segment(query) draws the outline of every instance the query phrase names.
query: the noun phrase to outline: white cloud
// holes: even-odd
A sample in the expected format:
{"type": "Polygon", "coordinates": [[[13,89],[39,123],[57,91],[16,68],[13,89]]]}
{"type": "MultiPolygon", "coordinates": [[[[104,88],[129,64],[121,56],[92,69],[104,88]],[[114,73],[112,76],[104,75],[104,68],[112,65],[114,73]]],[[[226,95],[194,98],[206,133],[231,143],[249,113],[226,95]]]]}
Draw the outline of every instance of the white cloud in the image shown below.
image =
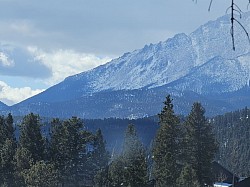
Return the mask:
{"type": "Polygon", "coordinates": [[[14,66],[14,61],[10,59],[9,58],[7,55],[2,52],[0,52],[0,64],[1,64],[5,67],[14,66]]]}
{"type": "Polygon", "coordinates": [[[36,59],[40,61],[45,65],[50,68],[52,72],[52,76],[44,81],[49,85],[52,85],[57,83],[63,80],[67,77],[81,72],[86,71],[105,63],[111,60],[112,59],[108,57],[104,57],[102,58],[98,57],[93,54],[80,53],[73,50],[63,50],[61,49],[56,51],[50,52],[46,52],[35,47],[28,47],[28,50],[35,55],[36,59]]]}
{"type": "Polygon", "coordinates": [[[12,105],[17,103],[28,98],[33,96],[43,91],[45,91],[40,89],[33,90],[29,87],[18,88],[14,88],[6,84],[5,82],[1,81],[0,82],[0,101],[2,101],[6,104],[8,105],[12,105]]]}

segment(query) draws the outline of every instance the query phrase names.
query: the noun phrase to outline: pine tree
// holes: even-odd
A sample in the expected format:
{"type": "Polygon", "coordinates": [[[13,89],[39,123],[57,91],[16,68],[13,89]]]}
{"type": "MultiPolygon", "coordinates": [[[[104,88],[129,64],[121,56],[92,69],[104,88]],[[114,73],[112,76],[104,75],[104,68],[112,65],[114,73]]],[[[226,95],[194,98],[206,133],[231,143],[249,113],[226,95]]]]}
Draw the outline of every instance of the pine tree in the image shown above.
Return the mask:
{"type": "Polygon", "coordinates": [[[127,184],[127,186],[132,187],[144,187],[147,181],[147,166],[145,149],[142,144],[137,135],[136,129],[135,129],[134,125],[130,124],[127,128],[125,135],[123,149],[122,156],[124,163],[125,178],[124,185],[127,184]]]}
{"type": "Polygon", "coordinates": [[[5,118],[6,138],[7,138],[14,141],[15,143],[16,139],[15,134],[14,121],[12,115],[9,113],[7,117],[5,118]]]}
{"type": "Polygon", "coordinates": [[[22,187],[20,186],[25,186],[24,174],[31,168],[34,163],[32,157],[32,156],[28,149],[22,147],[18,147],[15,154],[14,158],[15,164],[15,178],[14,178],[16,185],[22,187]]]}
{"type": "Polygon", "coordinates": [[[25,184],[27,187],[54,187],[58,185],[58,173],[57,171],[52,164],[45,163],[44,161],[40,161],[33,165],[32,166],[32,167],[23,174],[24,178],[25,184]]]}
{"type": "Polygon", "coordinates": [[[13,125],[13,119],[11,114],[9,114],[5,119],[2,115],[2,117],[0,117],[0,135],[1,139],[0,154],[0,176],[1,180],[0,181],[0,185],[9,186],[14,186],[13,177],[14,179],[15,172],[14,161],[14,157],[16,149],[16,145],[17,147],[14,131],[15,131],[13,125]]]}
{"type": "Polygon", "coordinates": [[[109,176],[109,166],[106,166],[108,167],[98,170],[94,178],[94,186],[97,187],[109,186],[110,185],[109,176]]]}
{"type": "Polygon", "coordinates": [[[154,167],[153,171],[156,182],[156,187],[163,187],[168,186],[170,187],[175,186],[176,180],[179,174],[178,169],[177,163],[179,154],[179,146],[180,142],[179,135],[179,119],[174,113],[172,101],[169,94],[164,103],[164,107],[159,115],[160,123],[159,121],[160,127],[157,132],[154,143],[153,151],[154,167]]]}
{"type": "Polygon", "coordinates": [[[140,187],[142,187],[146,186],[147,178],[148,178],[147,171],[147,166],[145,150],[142,144],[137,135],[136,129],[135,129],[134,125],[128,125],[127,130],[126,128],[125,134],[123,148],[121,155],[115,158],[109,166],[109,180],[111,185],[114,186],[140,187]]]}
{"type": "Polygon", "coordinates": [[[0,152],[0,158],[1,176],[1,180],[0,184],[1,184],[4,186],[13,186],[15,185],[14,181],[15,173],[15,168],[14,157],[16,149],[16,142],[13,141],[13,139],[9,139],[7,138],[3,146],[1,147],[0,152]]]}
{"type": "Polygon", "coordinates": [[[108,168],[109,154],[105,147],[106,143],[104,140],[102,133],[100,129],[98,129],[94,138],[93,146],[93,150],[91,154],[91,160],[92,170],[94,171],[95,179],[95,183],[98,183],[99,185],[100,186],[105,183],[105,180],[103,180],[103,177],[105,177],[105,173],[107,166],[108,168]]]}
{"type": "Polygon", "coordinates": [[[122,156],[118,156],[120,157],[115,158],[109,166],[108,177],[108,186],[110,185],[114,187],[125,186],[127,186],[126,182],[125,173],[125,165],[124,160],[122,156]],[[126,185],[123,184],[125,183],[126,185]]]}
{"type": "Polygon", "coordinates": [[[205,184],[212,185],[212,172],[211,174],[212,165],[211,165],[217,150],[217,144],[214,136],[212,132],[212,127],[210,123],[209,124],[204,114],[205,114],[205,110],[200,103],[194,103],[191,111],[187,118],[185,123],[186,131],[186,141],[187,145],[186,150],[186,156],[187,162],[193,169],[197,177],[200,186],[204,186],[205,184]]]}
{"type": "Polygon", "coordinates": [[[58,170],[60,174],[60,182],[64,185],[70,184],[71,185],[76,185],[85,179],[84,173],[86,169],[86,146],[88,141],[88,137],[90,134],[83,130],[82,131],[83,126],[83,122],[79,118],[73,117],[70,120],[61,121],[58,119],[54,119],[52,122],[51,138],[50,145],[50,150],[51,162],[58,170]]]}
{"type": "Polygon", "coordinates": [[[97,169],[98,170],[105,168],[107,166],[109,159],[109,155],[107,150],[106,149],[106,143],[103,137],[102,133],[100,129],[98,129],[94,138],[94,142],[93,146],[94,150],[92,152],[92,156],[94,160],[93,161],[95,164],[95,166],[97,169]]]}
{"type": "Polygon", "coordinates": [[[197,179],[196,174],[192,167],[188,164],[184,166],[178,179],[177,180],[177,187],[200,187],[200,186],[197,179]]]}
{"type": "Polygon", "coordinates": [[[5,127],[5,121],[4,116],[0,116],[0,138],[1,136],[0,141],[0,146],[1,148],[4,144],[7,137],[6,138],[5,127]]]}
{"type": "Polygon", "coordinates": [[[20,131],[19,146],[28,150],[30,153],[34,163],[43,160],[44,156],[44,143],[45,143],[41,133],[40,126],[41,126],[40,121],[40,119],[38,115],[35,115],[32,113],[24,117],[22,123],[20,127],[20,131]]]}

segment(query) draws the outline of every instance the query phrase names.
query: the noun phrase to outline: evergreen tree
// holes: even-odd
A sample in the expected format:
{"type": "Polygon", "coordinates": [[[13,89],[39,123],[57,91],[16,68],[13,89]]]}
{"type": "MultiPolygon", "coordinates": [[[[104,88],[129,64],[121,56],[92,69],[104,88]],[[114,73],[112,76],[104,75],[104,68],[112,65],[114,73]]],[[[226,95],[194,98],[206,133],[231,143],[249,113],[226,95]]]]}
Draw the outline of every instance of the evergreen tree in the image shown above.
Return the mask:
{"type": "Polygon", "coordinates": [[[250,111],[247,107],[243,109],[221,115],[215,117],[211,120],[213,124],[215,131],[216,138],[219,143],[219,151],[216,158],[224,167],[229,169],[232,172],[238,176],[250,176],[250,164],[249,160],[250,156],[250,111]]]}
{"type": "Polygon", "coordinates": [[[6,137],[7,138],[14,141],[15,143],[16,141],[15,134],[14,121],[12,115],[9,113],[7,117],[5,119],[6,137]]]}
{"type": "Polygon", "coordinates": [[[40,161],[35,164],[28,170],[25,171],[23,175],[24,176],[25,184],[28,187],[54,187],[58,185],[58,175],[57,171],[52,164],[45,163],[44,161],[40,161]]]}
{"type": "Polygon", "coordinates": [[[177,180],[177,187],[200,187],[200,186],[197,179],[196,174],[192,167],[188,164],[184,166],[178,179],[177,180]]]}
{"type": "Polygon", "coordinates": [[[109,186],[110,182],[109,179],[109,174],[108,167],[109,169],[108,165],[107,167],[97,171],[97,172],[94,178],[94,186],[97,187],[109,186]]]}
{"type": "Polygon", "coordinates": [[[13,139],[6,139],[5,144],[1,147],[0,152],[0,160],[1,174],[1,178],[0,187],[1,185],[6,186],[15,186],[14,180],[15,176],[15,168],[14,157],[16,149],[16,142],[13,141],[13,139]]]}
{"type": "Polygon", "coordinates": [[[45,143],[41,133],[40,126],[41,126],[40,121],[40,119],[38,115],[35,115],[32,113],[24,117],[22,123],[20,127],[20,131],[19,146],[28,150],[30,153],[34,163],[35,163],[38,161],[43,160],[44,156],[44,143],[45,143]]]}
{"type": "Polygon", "coordinates": [[[200,103],[194,103],[191,111],[187,118],[185,123],[186,131],[186,141],[187,145],[186,150],[186,156],[187,162],[193,169],[197,177],[200,186],[204,186],[205,184],[210,185],[212,184],[212,176],[213,176],[211,172],[213,159],[217,150],[217,146],[214,135],[212,132],[212,126],[207,120],[204,115],[205,114],[205,110],[200,103]]]}
{"type": "Polygon", "coordinates": [[[0,141],[0,146],[1,148],[4,144],[7,137],[6,138],[5,127],[5,121],[4,116],[0,116],[0,138],[1,136],[0,141]]]}
{"type": "Polygon", "coordinates": [[[135,187],[144,187],[146,184],[148,176],[147,173],[147,166],[145,150],[137,135],[134,125],[128,125],[127,130],[126,128],[125,134],[123,148],[121,155],[114,159],[110,165],[109,166],[109,180],[111,185],[116,187],[120,186],[135,187]]]}
{"type": "Polygon", "coordinates": [[[61,139],[63,139],[63,130],[62,121],[61,121],[57,118],[56,118],[51,121],[50,138],[49,146],[48,151],[48,155],[50,162],[54,164],[56,168],[60,171],[64,166],[66,161],[64,159],[64,151],[63,142],[61,142],[61,139]]]}
{"type": "Polygon", "coordinates": [[[51,138],[50,149],[51,163],[53,163],[58,170],[60,175],[60,182],[64,185],[70,184],[72,185],[76,185],[85,179],[84,172],[86,172],[86,151],[87,137],[91,135],[82,129],[83,125],[82,120],[73,116],[70,120],[61,121],[58,119],[54,119],[52,122],[51,138]]]}
{"type": "Polygon", "coordinates": [[[125,174],[125,164],[122,156],[118,156],[120,157],[115,158],[112,162],[109,167],[108,178],[109,176],[108,187],[109,185],[109,184],[114,187],[127,186],[125,185],[124,184],[126,181],[125,174]]]}
{"type": "Polygon", "coordinates": [[[16,141],[14,133],[13,120],[12,116],[10,113],[5,119],[2,115],[0,118],[0,138],[1,136],[0,145],[0,185],[7,186],[14,186],[14,184],[13,180],[15,172],[14,161],[14,157],[16,149],[16,141]]]}
{"type": "Polygon", "coordinates": [[[106,143],[103,137],[102,133],[100,129],[98,129],[94,138],[93,148],[94,150],[92,152],[93,161],[95,164],[95,168],[98,170],[105,168],[106,168],[107,165],[109,160],[109,155],[107,150],[106,149],[106,143]]]}
{"type": "Polygon", "coordinates": [[[33,161],[32,156],[28,149],[22,147],[18,147],[15,154],[14,158],[15,164],[15,181],[16,185],[22,187],[20,186],[25,186],[24,175],[31,167],[33,165],[33,161]]]}
{"type": "Polygon", "coordinates": [[[178,159],[179,155],[179,151],[180,147],[179,148],[180,141],[179,137],[180,133],[179,128],[179,119],[174,113],[172,101],[169,94],[166,98],[163,109],[159,115],[160,123],[159,121],[160,127],[157,132],[154,143],[153,151],[154,167],[153,171],[155,178],[157,187],[163,187],[168,186],[170,187],[175,186],[176,180],[179,174],[177,164],[178,159]]]}
{"type": "Polygon", "coordinates": [[[98,183],[100,187],[102,183],[103,184],[104,184],[107,178],[106,174],[105,173],[108,166],[109,156],[109,154],[105,147],[106,143],[104,140],[102,133],[100,129],[98,129],[96,134],[94,138],[93,146],[93,150],[91,154],[92,170],[94,170],[95,179],[95,183],[98,183]]]}
{"type": "Polygon", "coordinates": [[[123,149],[122,156],[124,164],[125,179],[124,182],[127,186],[132,187],[144,187],[147,181],[147,166],[145,150],[142,144],[137,135],[136,129],[135,129],[134,125],[130,124],[132,125],[128,125],[125,135],[123,149]]]}

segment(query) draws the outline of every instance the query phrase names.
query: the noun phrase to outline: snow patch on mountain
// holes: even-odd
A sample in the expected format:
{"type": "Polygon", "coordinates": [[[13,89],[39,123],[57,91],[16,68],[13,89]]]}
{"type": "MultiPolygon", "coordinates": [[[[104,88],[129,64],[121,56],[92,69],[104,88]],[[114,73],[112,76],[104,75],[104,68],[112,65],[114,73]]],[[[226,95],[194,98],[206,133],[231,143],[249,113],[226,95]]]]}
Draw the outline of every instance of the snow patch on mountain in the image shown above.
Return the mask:
{"type": "MultiPolygon", "coordinates": [[[[225,59],[236,59],[238,55],[247,54],[250,52],[250,47],[248,41],[244,39],[245,35],[241,28],[235,26],[235,31],[236,51],[231,50],[232,47],[230,31],[230,19],[229,14],[220,18],[215,21],[211,21],[203,25],[188,36],[188,35],[181,33],[163,42],[156,44],[145,45],[143,49],[136,50],[130,53],[126,53],[122,56],[94,69],[87,72],[84,72],[75,76],[68,78],[75,81],[82,82],[82,87],[88,87],[88,91],[92,93],[108,90],[126,90],[139,89],[145,87],[152,88],[168,84],[181,78],[187,75],[192,71],[205,64],[217,56],[220,56],[225,59]]],[[[250,27],[250,13],[245,13],[241,20],[242,24],[247,28],[250,27]]],[[[223,71],[221,71],[221,78],[223,78],[223,71]]],[[[197,81],[197,85],[199,88],[199,81],[197,81]]],[[[227,89],[229,91],[234,89],[227,89]]]]}
{"type": "Polygon", "coordinates": [[[153,44],[147,45],[142,49],[133,51],[133,52],[124,54],[122,57],[113,60],[105,65],[96,68],[90,71],[82,73],[72,77],[68,78],[75,81],[79,81],[87,79],[91,81],[91,89],[95,92],[106,90],[138,89],[145,87],[151,88],[167,84],[185,75],[194,67],[194,63],[196,59],[196,55],[193,49],[190,37],[184,34],[179,34],[172,38],[154,45],[153,44]]]}
{"type": "Polygon", "coordinates": [[[225,59],[219,56],[215,57],[206,63],[194,69],[191,73],[180,79],[170,84],[169,87],[174,88],[180,91],[193,91],[200,94],[211,94],[237,91],[247,85],[249,85],[250,69],[250,53],[234,59],[225,59]]]}

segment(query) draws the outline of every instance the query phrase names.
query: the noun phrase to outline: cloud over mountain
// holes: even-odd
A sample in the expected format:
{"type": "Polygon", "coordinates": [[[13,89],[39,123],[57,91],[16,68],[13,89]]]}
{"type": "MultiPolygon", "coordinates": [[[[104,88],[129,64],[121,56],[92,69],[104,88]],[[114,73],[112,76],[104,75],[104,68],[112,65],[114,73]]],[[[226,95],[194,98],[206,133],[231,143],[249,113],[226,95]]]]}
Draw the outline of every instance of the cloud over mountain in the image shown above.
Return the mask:
{"type": "Polygon", "coordinates": [[[3,102],[8,105],[12,105],[21,101],[28,98],[33,96],[44,91],[39,89],[33,90],[29,87],[17,88],[12,87],[6,84],[5,82],[1,81],[0,82],[0,100],[3,102]]]}
{"type": "MultiPolygon", "coordinates": [[[[62,49],[51,51],[45,51],[36,47],[29,47],[25,48],[11,44],[0,44],[0,73],[1,77],[6,76],[10,77],[23,78],[28,82],[30,80],[42,83],[46,88],[59,82],[64,80],[64,78],[93,68],[97,66],[105,63],[111,59],[107,57],[98,57],[92,54],[87,54],[79,52],[72,50],[62,50],[62,49]]],[[[35,89],[28,85],[24,87],[13,88],[9,86],[0,78],[2,90],[0,93],[1,95],[0,100],[8,104],[14,104],[34,95],[35,94],[39,93],[44,89],[35,89]]]]}

